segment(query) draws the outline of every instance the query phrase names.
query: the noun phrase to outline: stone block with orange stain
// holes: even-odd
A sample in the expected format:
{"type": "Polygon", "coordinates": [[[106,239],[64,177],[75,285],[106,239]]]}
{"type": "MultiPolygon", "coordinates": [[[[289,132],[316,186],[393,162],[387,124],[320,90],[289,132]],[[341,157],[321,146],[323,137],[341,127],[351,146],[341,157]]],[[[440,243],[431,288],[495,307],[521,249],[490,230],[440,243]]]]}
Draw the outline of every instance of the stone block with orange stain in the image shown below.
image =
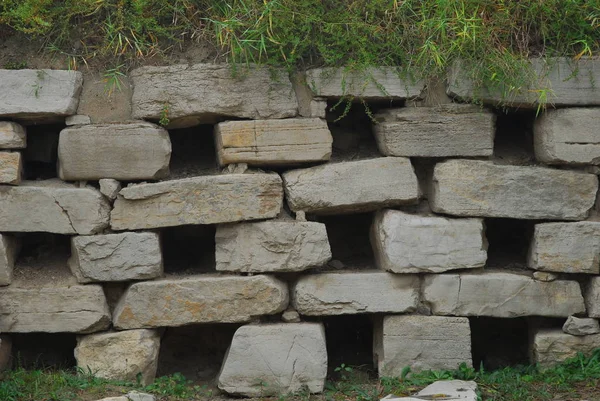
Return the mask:
{"type": "Polygon", "coordinates": [[[22,160],[21,153],[17,152],[0,152],[0,184],[6,184],[17,185],[20,183],[22,174],[22,160]]]}

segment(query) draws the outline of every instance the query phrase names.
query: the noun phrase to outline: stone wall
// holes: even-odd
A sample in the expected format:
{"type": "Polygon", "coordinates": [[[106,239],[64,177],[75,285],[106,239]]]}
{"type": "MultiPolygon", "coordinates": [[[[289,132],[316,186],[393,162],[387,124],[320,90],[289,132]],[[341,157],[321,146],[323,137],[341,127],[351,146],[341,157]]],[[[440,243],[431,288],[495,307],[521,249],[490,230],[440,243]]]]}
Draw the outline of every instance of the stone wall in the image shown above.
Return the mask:
{"type": "MultiPolygon", "coordinates": [[[[543,76],[557,89],[555,103],[562,107],[539,114],[523,107],[524,99],[509,100],[500,110],[497,95],[485,92],[484,107],[461,102],[473,99],[473,89],[455,69],[449,77],[447,96],[439,87],[401,80],[393,69],[375,69],[359,76],[336,70],[312,70],[297,76],[260,67],[234,72],[228,66],[208,64],[140,68],[131,72],[132,97],[126,99],[131,116],[113,121],[101,110],[77,107],[89,103],[80,72],[48,70],[0,71],[0,360],[6,365],[12,339],[24,333],[76,333],[76,364],[102,377],[151,382],[157,372],[163,329],[192,325],[233,324],[237,325],[217,378],[218,386],[227,393],[254,396],[302,390],[321,392],[329,368],[327,349],[332,349],[325,322],[335,316],[370,315],[374,364],[380,376],[396,376],[409,364],[414,369],[450,369],[479,362],[472,356],[497,352],[470,334],[478,318],[525,319],[530,362],[548,364],[600,346],[600,283],[600,223],[596,210],[600,156],[600,130],[592,122],[600,116],[599,104],[600,91],[581,80],[600,74],[599,66],[585,60],[585,73],[569,81],[562,70],[543,76]],[[344,95],[361,96],[369,106],[368,114],[357,103],[343,119],[333,105],[344,95]]],[[[568,68],[561,61],[551,68],[568,68]]]]}

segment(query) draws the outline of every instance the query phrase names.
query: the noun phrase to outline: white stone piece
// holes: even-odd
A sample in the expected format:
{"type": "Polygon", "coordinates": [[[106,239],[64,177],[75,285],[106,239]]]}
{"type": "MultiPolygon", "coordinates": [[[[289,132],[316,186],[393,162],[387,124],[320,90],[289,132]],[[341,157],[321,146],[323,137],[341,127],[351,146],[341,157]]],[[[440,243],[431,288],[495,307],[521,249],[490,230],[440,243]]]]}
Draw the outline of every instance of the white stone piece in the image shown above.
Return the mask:
{"type": "Polygon", "coordinates": [[[129,401],[155,401],[156,397],[152,394],[144,393],[136,391],[130,391],[126,396],[129,401]]]}
{"type": "Polygon", "coordinates": [[[87,115],[74,115],[66,117],[65,122],[66,126],[82,125],[86,125],[91,124],[91,118],[87,115]]]}
{"type": "Polygon", "coordinates": [[[300,316],[297,311],[288,309],[282,313],[282,319],[284,322],[291,323],[297,323],[301,322],[301,320],[300,316]]]}
{"type": "Polygon", "coordinates": [[[13,122],[5,121],[0,121],[0,149],[24,149],[27,145],[27,139],[26,132],[25,128],[21,125],[13,122]]]}
{"type": "Polygon", "coordinates": [[[99,179],[100,192],[110,200],[114,200],[117,198],[118,194],[122,188],[121,184],[119,181],[112,179],[99,179]]]}
{"type": "Polygon", "coordinates": [[[477,384],[473,381],[449,380],[444,380],[442,381],[437,381],[426,387],[411,397],[398,397],[391,394],[381,399],[381,401],[422,401],[426,400],[455,401],[477,401],[480,399],[477,394],[477,384]]]}
{"type": "Polygon", "coordinates": [[[16,237],[5,234],[0,234],[0,286],[5,286],[11,284],[12,281],[13,271],[18,252],[20,248],[20,241],[16,237]]]}
{"type": "Polygon", "coordinates": [[[17,185],[21,182],[22,172],[22,158],[20,152],[0,152],[0,184],[4,184],[17,185]]]}
{"type": "Polygon", "coordinates": [[[532,358],[532,363],[536,363],[543,367],[550,367],[575,356],[579,352],[589,356],[595,349],[600,348],[600,334],[596,334],[583,336],[576,336],[564,333],[561,329],[539,329],[532,333],[532,343],[530,347],[532,358]]]}
{"type": "Polygon", "coordinates": [[[547,272],[546,272],[537,271],[533,272],[533,278],[536,280],[544,282],[550,282],[556,280],[559,276],[558,274],[547,272]]]}
{"type": "Polygon", "coordinates": [[[568,334],[579,336],[590,335],[600,333],[600,326],[597,320],[592,318],[580,318],[573,316],[569,316],[563,326],[563,331],[568,334]]]}

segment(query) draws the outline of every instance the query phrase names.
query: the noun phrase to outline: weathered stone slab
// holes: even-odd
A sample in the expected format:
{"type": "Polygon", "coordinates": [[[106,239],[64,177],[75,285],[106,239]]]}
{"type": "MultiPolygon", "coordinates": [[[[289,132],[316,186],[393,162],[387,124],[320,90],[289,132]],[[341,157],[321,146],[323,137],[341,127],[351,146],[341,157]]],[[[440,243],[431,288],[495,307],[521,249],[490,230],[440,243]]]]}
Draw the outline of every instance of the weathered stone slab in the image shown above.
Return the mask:
{"type": "Polygon", "coordinates": [[[576,62],[569,58],[551,58],[545,59],[537,58],[531,60],[534,73],[534,85],[530,87],[524,86],[522,91],[507,98],[498,91],[491,91],[485,88],[477,88],[461,68],[460,63],[452,67],[448,79],[448,94],[470,102],[475,98],[484,103],[496,105],[502,103],[512,106],[537,108],[537,104],[540,99],[540,89],[548,89],[547,96],[547,102],[555,106],[575,106],[600,105],[600,89],[597,85],[600,79],[600,60],[592,58],[583,58],[576,62]]]}
{"type": "Polygon", "coordinates": [[[435,107],[406,107],[395,109],[387,109],[375,115],[377,122],[373,128],[374,135],[381,153],[390,156],[423,157],[472,156],[492,156],[495,131],[495,115],[487,110],[477,106],[461,104],[449,104],[435,107]]]}
{"type": "Polygon", "coordinates": [[[600,164],[600,128],[597,123],[600,118],[600,108],[565,108],[567,109],[548,110],[534,121],[534,146],[536,158],[540,161],[550,164],[600,164]]]}
{"type": "Polygon", "coordinates": [[[590,356],[595,349],[600,348],[600,334],[589,335],[585,336],[576,336],[564,333],[561,329],[539,329],[533,333],[531,347],[532,363],[536,363],[543,367],[550,367],[565,360],[576,356],[579,351],[586,355],[590,356]]]}
{"type": "Polygon", "coordinates": [[[579,283],[575,281],[558,280],[550,282],[537,281],[525,274],[513,273],[492,270],[475,273],[447,274],[425,276],[423,284],[423,301],[429,305],[435,315],[510,317],[533,316],[564,317],[585,312],[585,307],[579,283]]]}
{"type": "Polygon", "coordinates": [[[137,280],[141,280],[159,277],[163,274],[163,262],[158,233],[141,233],[125,232],[127,233],[71,237],[71,257],[69,261],[69,267],[80,283],[84,283],[98,281],[103,282],[137,280]]]}
{"type": "Polygon", "coordinates": [[[585,302],[587,310],[587,315],[592,318],[600,318],[600,277],[590,277],[588,284],[585,288],[585,302]]]}
{"type": "Polygon", "coordinates": [[[76,113],[83,81],[82,74],[76,71],[42,69],[38,70],[25,69],[21,70],[0,70],[0,116],[24,118],[49,117],[71,115],[76,113]]]}
{"type": "Polygon", "coordinates": [[[420,94],[424,87],[423,82],[401,77],[397,69],[393,67],[380,67],[378,68],[370,68],[364,71],[348,71],[342,68],[323,68],[311,69],[306,72],[307,84],[316,96],[338,98],[346,96],[357,97],[367,100],[417,98],[420,94]]]}
{"type": "Polygon", "coordinates": [[[0,121],[0,149],[24,149],[27,145],[27,140],[26,131],[24,127],[16,123],[12,122],[4,121],[0,121]]]}
{"type": "Polygon", "coordinates": [[[19,187],[0,186],[0,232],[48,232],[62,234],[77,234],[84,235],[93,234],[101,231],[108,226],[110,205],[97,190],[90,188],[80,188],[54,180],[45,181],[23,181],[19,187]]]}
{"type": "Polygon", "coordinates": [[[21,182],[22,170],[22,160],[21,153],[17,152],[0,152],[0,184],[6,184],[17,185],[21,182]]]}
{"type": "Polygon", "coordinates": [[[108,333],[95,334],[78,337],[74,353],[77,363],[77,367],[86,372],[90,371],[94,376],[111,380],[128,381],[135,382],[139,379],[141,385],[148,385],[153,381],[156,375],[160,342],[160,337],[157,331],[142,329],[108,333]]]}
{"type": "Polygon", "coordinates": [[[258,316],[279,313],[286,309],[289,302],[287,284],[269,276],[258,275],[249,277],[231,276],[203,276],[175,279],[168,279],[135,283],[130,286],[117,305],[114,312],[114,326],[119,329],[123,329],[179,326],[196,323],[223,323],[246,322],[258,316]]]}
{"type": "Polygon", "coordinates": [[[328,161],[331,155],[333,139],[325,121],[318,118],[292,118],[294,119],[272,120],[232,121],[220,123],[215,127],[215,137],[218,160],[221,165],[237,163],[246,163],[250,165],[292,165],[300,163],[328,161]]]}
{"type": "Polygon", "coordinates": [[[283,200],[283,191],[281,179],[277,174],[260,174],[232,174],[196,177],[150,184],[131,185],[121,190],[120,195],[115,202],[111,217],[111,227],[115,230],[130,230],[174,226],[189,224],[213,224],[249,220],[273,218],[279,213],[283,200]]]}
{"type": "Polygon", "coordinates": [[[64,180],[98,180],[104,178],[111,178],[123,180],[137,180],[162,178],[168,176],[171,153],[171,144],[168,132],[164,129],[153,124],[142,122],[116,124],[85,125],[66,128],[61,131],[58,146],[58,167],[59,177],[64,180]]]}
{"type": "Polygon", "coordinates": [[[375,326],[374,339],[374,353],[376,357],[380,377],[394,377],[401,376],[404,368],[410,365],[411,371],[430,370],[454,370],[462,363],[472,367],[471,346],[471,333],[468,319],[463,317],[452,317],[408,315],[406,316],[386,316],[375,326]]]}
{"type": "Polygon", "coordinates": [[[216,249],[216,271],[225,271],[255,273],[264,272],[296,272],[324,265],[332,256],[325,225],[316,222],[276,221],[265,221],[253,223],[242,223],[218,226],[215,237],[216,249]]]}
{"type": "Polygon", "coordinates": [[[286,71],[277,71],[274,77],[273,71],[267,67],[252,66],[248,69],[244,66],[239,66],[235,72],[230,65],[223,64],[194,64],[196,65],[152,66],[145,66],[131,72],[134,87],[132,101],[132,116],[138,119],[149,119],[157,121],[166,116],[170,120],[173,127],[187,127],[203,123],[211,123],[219,116],[259,119],[270,119],[292,117],[297,115],[298,104],[286,71]]]}
{"type": "Polygon", "coordinates": [[[600,222],[587,222],[561,223],[544,223],[535,225],[533,237],[529,251],[528,266],[534,270],[565,273],[579,273],[600,274],[600,222]]]}
{"type": "Polygon", "coordinates": [[[368,313],[401,313],[415,311],[419,298],[420,279],[417,275],[397,275],[381,272],[331,273],[315,274],[301,277],[296,283],[293,289],[292,300],[294,308],[301,314],[314,316],[368,313]]]}
{"type": "Polygon", "coordinates": [[[577,172],[535,167],[527,167],[500,165],[495,165],[491,162],[472,160],[450,160],[436,165],[433,176],[433,183],[429,201],[434,212],[463,216],[501,217],[523,219],[581,220],[586,218],[589,210],[593,205],[598,187],[598,180],[595,175],[577,172]]]}
{"type": "Polygon", "coordinates": [[[20,246],[18,239],[12,236],[4,234],[0,234],[0,286],[10,285],[12,279],[13,271],[15,263],[20,246]]]}
{"type": "Polygon", "coordinates": [[[437,273],[449,270],[483,267],[487,259],[487,243],[484,232],[483,220],[471,218],[463,219],[453,219],[435,216],[426,216],[414,215],[394,210],[383,210],[376,213],[371,230],[371,242],[378,267],[396,273],[419,273],[426,272],[437,273]]]}
{"type": "Polygon", "coordinates": [[[288,171],[283,174],[284,185],[288,204],[293,211],[302,211],[321,214],[354,212],[374,210],[385,207],[416,203],[419,196],[419,190],[416,176],[409,159],[405,158],[384,157],[380,158],[332,164],[288,171]]]}
{"type": "Polygon", "coordinates": [[[226,393],[254,397],[272,396],[297,392],[306,388],[311,393],[323,392],[327,370],[327,355],[324,326],[319,323],[277,323],[279,324],[249,325],[240,327],[235,333],[218,378],[218,387],[226,393]]]}
{"type": "Polygon", "coordinates": [[[600,325],[596,319],[590,318],[580,318],[573,316],[569,316],[563,326],[563,332],[571,335],[580,336],[590,335],[600,333],[600,325]]]}
{"type": "Polygon", "coordinates": [[[46,332],[50,333],[63,332],[89,333],[106,329],[110,326],[110,313],[104,293],[100,285],[62,285],[26,288],[13,285],[0,288],[0,332],[46,332]]]}

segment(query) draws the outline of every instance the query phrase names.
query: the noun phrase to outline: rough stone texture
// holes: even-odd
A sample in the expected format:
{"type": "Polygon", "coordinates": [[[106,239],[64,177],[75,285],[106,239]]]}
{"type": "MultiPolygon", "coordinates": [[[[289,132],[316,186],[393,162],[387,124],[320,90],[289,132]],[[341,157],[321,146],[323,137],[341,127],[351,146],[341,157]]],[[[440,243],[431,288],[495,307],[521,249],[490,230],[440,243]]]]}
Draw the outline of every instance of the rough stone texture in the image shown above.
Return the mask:
{"type": "Polygon", "coordinates": [[[376,357],[380,377],[390,377],[401,376],[404,368],[409,365],[412,371],[429,370],[454,370],[463,362],[472,367],[471,346],[471,333],[468,319],[460,317],[423,316],[415,315],[413,316],[385,316],[381,322],[375,326],[374,339],[374,353],[376,357]]]}
{"type": "Polygon", "coordinates": [[[27,140],[26,131],[24,127],[16,123],[7,121],[0,121],[0,149],[24,149],[27,145],[27,140]]]}
{"type": "Polygon", "coordinates": [[[242,326],[236,331],[218,377],[218,387],[228,393],[253,397],[286,394],[299,391],[306,387],[310,393],[318,393],[323,391],[327,370],[327,355],[324,326],[319,323],[281,323],[277,324],[253,325],[242,326]]]}
{"type": "Polygon", "coordinates": [[[197,65],[145,66],[131,72],[134,87],[132,101],[132,114],[134,118],[158,120],[166,116],[171,120],[170,127],[187,127],[203,123],[212,123],[217,116],[223,116],[253,119],[269,119],[293,117],[297,115],[298,104],[287,73],[279,70],[273,78],[273,71],[266,67],[250,66],[249,70],[244,66],[239,66],[235,72],[228,64],[195,64],[197,65]]]}
{"type": "Polygon", "coordinates": [[[288,309],[282,313],[282,319],[284,322],[291,323],[298,323],[302,321],[298,312],[292,309],[288,309]]]}
{"type": "Polygon", "coordinates": [[[382,401],[421,401],[425,400],[458,401],[477,401],[480,399],[477,394],[477,384],[473,381],[449,380],[442,380],[440,381],[436,381],[417,393],[413,396],[403,397],[398,397],[392,394],[390,394],[380,400],[382,401]]]}
{"type": "Polygon", "coordinates": [[[116,180],[112,179],[99,179],[100,192],[110,200],[114,200],[117,198],[118,194],[122,188],[120,182],[116,180]]]}
{"type": "Polygon", "coordinates": [[[100,285],[62,285],[26,288],[13,285],[0,288],[0,332],[46,332],[51,333],[66,332],[89,333],[106,329],[110,326],[110,314],[104,293],[100,285]]]}
{"type": "Polygon", "coordinates": [[[426,272],[437,273],[449,270],[483,267],[487,259],[487,242],[485,238],[483,222],[481,219],[452,219],[435,216],[426,216],[414,215],[394,210],[385,210],[377,212],[371,227],[371,242],[378,267],[396,273],[417,273],[426,272]]]}
{"type": "Polygon", "coordinates": [[[459,64],[452,67],[448,79],[448,94],[455,97],[468,101],[476,99],[488,104],[496,104],[503,103],[513,106],[536,108],[539,97],[537,89],[546,88],[552,89],[546,101],[555,106],[571,106],[600,105],[600,89],[597,84],[600,80],[600,60],[583,58],[576,62],[569,58],[556,58],[554,59],[532,59],[532,65],[538,76],[538,81],[533,88],[524,87],[521,93],[505,98],[499,92],[491,92],[485,88],[477,89],[469,79],[459,64]]]}
{"type": "Polygon", "coordinates": [[[295,272],[324,265],[332,258],[325,225],[316,222],[276,221],[265,221],[254,223],[244,223],[218,226],[215,237],[216,249],[216,271],[224,271],[258,273],[259,272],[295,272]]]}
{"type": "Polygon", "coordinates": [[[294,308],[301,314],[315,316],[366,313],[401,313],[415,311],[419,298],[420,279],[417,275],[398,275],[382,272],[352,273],[329,273],[317,274],[300,277],[294,286],[292,295],[294,308]]]}
{"type": "Polygon", "coordinates": [[[159,280],[135,283],[130,286],[117,305],[113,314],[115,327],[119,329],[146,328],[168,326],[178,326],[196,323],[223,323],[246,322],[258,316],[279,313],[286,309],[289,300],[287,284],[271,277],[260,275],[248,277],[230,276],[213,276],[204,275],[188,278],[159,280]]]}
{"type": "Polygon", "coordinates": [[[569,316],[563,326],[563,331],[568,334],[578,336],[582,336],[595,334],[600,333],[600,325],[596,319],[588,318],[578,318],[574,316],[569,316]]]}
{"type": "Polygon", "coordinates": [[[598,187],[598,180],[595,175],[570,171],[566,171],[535,167],[503,166],[484,161],[470,160],[451,160],[435,165],[432,190],[429,198],[431,209],[435,212],[461,216],[501,217],[523,219],[581,220],[586,218],[589,210],[593,205],[598,187]]]}
{"type": "Polygon", "coordinates": [[[74,353],[77,362],[77,366],[87,372],[89,370],[97,377],[113,380],[130,381],[135,382],[139,376],[141,385],[147,385],[151,383],[156,375],[160,342],[160,335],[155,330],[130,330],[120,332],[95,334],[78,337],[74,353]]]}
{"type": "Polygon", "coordinates": [[[71,115],[76,113],[83,81],[82,74],[76,71],[56,70],[32,70],[28,69],[20,70],[0,70],[0,117],[32,118],[62,116],[71,115]]]}
{"type": "Polygon", "coordinates": [[[20,152],[0,152],[0,184],[6,184],[17,185],[21,182],[22,170],[22,158],[20,152]]]}
{"type": "Polygon", "coordinates": [[[65,124],[68,126],[80,125],[84,125],[91,124],[91,120],[89,116],[87,115],[72,115],[65,118],[65,124]]]}
{"type": "Polygon", "coordinates": [[[585,336],[576,336],[564,333],[561,329],[538,329],[532,336],[531,352],[532,356],[532,363],[537,363],[544,367],[548,367],[553,366],[565,360],[576,356],[579,351],[589,356],[596,348],[600,348],[600,334],[589,335],[585,336]]]}
{"type": "Polygon", "coordinates": [[[158,233],[138,233],[126,232],[126,233],[90,236],[79,236],[71,238],[71,257],[68,262],[71,270],[81,284],[96,281],[104,282],[117,281],[140,280],[155,278],[161,276],[163,272],[163,263],[158,233]]]}
{"type": "Polygon", "coordinates": [[[472,156],[492,156],[495,130],[495,115],[487,110],[477,106],[460,104],[449,104],[435,107],[405,107],[397,109],[388,109],[374,115],[378,123],[373,126],[373,130],[380,152],[385,155],[392,156],[421,157],[472,156]]]}
{"type": "Polygon", "coordinates": [[[126,396],[129,401],[155,401],[156,399],[155,395],[140,392],[136,391],[132,391],[126,394],[126,396]]]}
{"type": "Polygon", "coordinates": [[[566,108],[568,109],[548,110],[534,121],[534,146],[536,158],[540,161],[550,164],[600,164],[600,128],[597,123],[600,116],[600,108],[566,108]]]}
{"type": "Polygon", "coordinates": [[[585,302],[587,310],[587,315],[592,318],[600,318],[600,277],[591,277],[588,284],[585,288],[585,302]]]}
{"type": "Polygon", "coordinates": [[[115,202],[111,217],[111,227],[115,230],[130,230],[174,226],[189,224],[210,224],[270,218],[277,216],[283,204],[283,192],[281,178],[276,174],[260,174],[232,174],[196,177],[150,184],[131,185],[121,190],[120,195],[115,202]]]}
{"type": "Polygon", "coordinates": [[[558,274],[547,272],[546,272],[537,271],[533,272],[533,278],[539,281],[546,282],[550,282],[556,280],[559,276],[558,274]]]}
{"type": "Polygon", "coordinates": [[[589,222],[562,223],[544,223],[535,225],[533,237],[529,251],[528,266],[534,270],[564,273],[579,273],[600,274],[600,222],[589,222]]]}
{"type": "Polygon", "coordinates": [[[12,280],[13,270],[20,246],[18,239],[12,236],[4,234],[0,234],[0,286],[9,285],[12,280]]]}
{"type": "Polygon", "coordinates": [[[1,372],[10,368],[11,358],[12,346],[12,342],[11,338],[7,335],[0,335],[0,372],[1,372]]]}
{"type": "Polygon", "coordinates": [[[72,234],[87,235],[99,232],[108,226],[110,206],[106,200],[98,191],[91,188],[77,188],[71,185],[63,183],[57,180],[49,180],[45,181],[23,181],[19,187],[0,186],[0,232],[48,232],[60,234],[72,234]]]}
{"type": "Polygon", "coordinates": [[[118,124],[84,125],[72,127],[61,130],[58,148],[58,169],[59,177],[64,180],[95,180],[106,178],[125,180],[158,179],[168,175],[171,152],[171,144],[168,131],[153,124],[142,122],[118,124]]]}
{"type": "Polygon", "coordinates": [[[304,211],[308,213],[319,213],[323,214],[368,211],[385,207],[416,203],[419,196],[419,190],[416,176],[409,159],[405,158],[384,157],[372,159],[332,164],[288,171],[283,174],[284,185],[287,201],[292,211],[304,211]]]}
{"type": "Polygon", "coordinates": [[[236,163],[247,163],[251,165],[292,165],[300,163],[328,161],[331,155],[333,139],[325,121],[318,118],[295,118],[293,119],[271,120],[235,121],[219,123],[215,129],[215,137],[218,160],[221,165],[236,163]]]}
{"type": "Polygon", "coordinates": [[[440,315],[508,317],[533,316],[564,317],[585,312],[585,307],[580,287],[577,281],[558,280],[551,282],[540,282],[524,274],[492,270],[475,273],[428,275],[424,278],[422,294],[424,300],[430,307],[433,314],[440,315]]]}
{"type": "Polygon", "coordinates": [[[398,70],[392,67],[382,67],[380,68],[371,68],[363,72],[346,71],[342,68],[322,68],[307,70],[306,75],[307,84],[316,96],[337,98],[347,96],[359,97],[366,100],[417,98],[425,86],[423,82],[400,78],[398,70]]]}

